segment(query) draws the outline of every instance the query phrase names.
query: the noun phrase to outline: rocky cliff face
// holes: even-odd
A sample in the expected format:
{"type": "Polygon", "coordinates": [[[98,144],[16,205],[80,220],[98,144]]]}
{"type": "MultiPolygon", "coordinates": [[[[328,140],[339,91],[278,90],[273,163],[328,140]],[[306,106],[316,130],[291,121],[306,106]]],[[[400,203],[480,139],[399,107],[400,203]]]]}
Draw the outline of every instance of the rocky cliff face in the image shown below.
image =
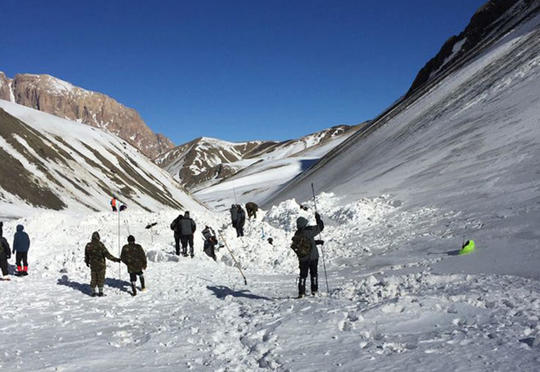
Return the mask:
{"type": "Polygon", "coordinates": [[[64,118],[84,123],[96,127],[103,128],[123,139],[140,150],[144,154],[152,159],[175,146],[166,136],[153,133],[135,110],[124,106],[112,98],[100,93],[88,91],[61,80],[48,75],[17,74],[13,80],[8,79],[4,74],[0,72],[0,99],[10,101],[64,118]]]}
{"type": "Polygon", "coordinates": [[[490,35],[495,35],[497,31],[506,26],[509,21],[514,21],[520,18],[515,16],[522,12],[526,14],[525,10],[531,7],[536,0],[489,0],[475,12],[465,30],[458,35],[451,36],[443,45],[437,55],[427,62],[425,66],[419,71],[408,92],[407,97],[416,91],[431,79],[445,71],[456,61],[481,44],[489,41],[490,35]]]}

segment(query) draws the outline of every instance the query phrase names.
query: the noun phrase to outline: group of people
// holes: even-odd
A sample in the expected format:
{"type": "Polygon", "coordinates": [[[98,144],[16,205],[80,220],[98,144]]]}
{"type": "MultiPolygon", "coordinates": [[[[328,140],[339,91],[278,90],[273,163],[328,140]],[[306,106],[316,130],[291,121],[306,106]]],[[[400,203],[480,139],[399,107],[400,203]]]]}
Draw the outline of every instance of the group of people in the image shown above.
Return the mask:
{"type": "MultiPolygon", "coordinates": [[[[135,243],[134,235],[129,235],[127,239],[128,244],[124,245],[119,258],[112,255],[101,241],[100,234],[96,231],[92,234],[91,241],[85,246],[85,264],[91,269],[91,279],[90,284],[92,296],[104,296],[103,288],[105,281],[106,259],[116,262],[122,262],[127,266],[133,295],[137,295],[137,277],[140,282],[141,291],[146,290],[144,272],[147,267],[147,260],[146,255],[141,245],[135,243]]],[[[317,246],[325,243],[321,240],[314,239],[324,228],[324,224],[319,214],[315,213],[316,225],[310,226],[306,218],[300,217],[296,220],[297,230],[293,237],[291,247],[297,255],[299,262],[298,296],[303,297],[306,293],[306,282],[309,273],[311,288],[311,294],[316,294],[318,290],[318,266],[319,252],[317,246]]],[[[30,246],[30,240],[22,225],[17,225],[12,250],[3,234],[3,223],[0,221],[0,267],[3,280],[9,280],[8,271],[8,262],[12,253],[16,254],[17,275],[28,275],[28,253],[30,246]]],[[[176,255],[188,256],[188,245],[190,257],[194,258],[194,234],[197,228],[195,221],[190,216],[190,212],[186,211],[173,220],[170,226],[174,233],[176,255]]],[[[244,236],[243,228],[246,220],[246,215],[240,204],[232,204],[230,211],[232,224],[237,233],[237,237],[244,236]]],[[[202,232],[204,239],[203,252],[216,261],[215,251],[218,241],[215,231],[206,225],[202,232]]],[[[249,218],[256,217],[258,206],[251,202],[246,204],[249,218]]]]}
{"type": "Polygon", "coordinates": [[[0,269],[2,273],[2,280],[10,280],[8,269],[8,261],[11,257],[11,253],[15,254],[15,260],[17,268],[16,275],[24,276],[28,274],[28,253],[30,246],[30,240],[28,235],[24,230],[24,225],[17,225],[13,241],[13,248],[11,249],[7,240],[3,235],[3,222],[0,222],[0,269]]]}

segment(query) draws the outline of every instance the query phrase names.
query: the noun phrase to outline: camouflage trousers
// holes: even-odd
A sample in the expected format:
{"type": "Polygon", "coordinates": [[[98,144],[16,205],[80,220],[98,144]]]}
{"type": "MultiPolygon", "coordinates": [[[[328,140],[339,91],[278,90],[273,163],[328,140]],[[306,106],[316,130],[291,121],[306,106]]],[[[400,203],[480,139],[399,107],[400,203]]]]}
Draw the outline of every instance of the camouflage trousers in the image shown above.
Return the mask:
{"type": "Polygon", "coordinates": [[[91,270],[91,279],[90,284],[91,288],[95,288],[96,286],[101,288],[104,286],[105,278],[105,268],[101,269],[95,270],[91,270]]]}

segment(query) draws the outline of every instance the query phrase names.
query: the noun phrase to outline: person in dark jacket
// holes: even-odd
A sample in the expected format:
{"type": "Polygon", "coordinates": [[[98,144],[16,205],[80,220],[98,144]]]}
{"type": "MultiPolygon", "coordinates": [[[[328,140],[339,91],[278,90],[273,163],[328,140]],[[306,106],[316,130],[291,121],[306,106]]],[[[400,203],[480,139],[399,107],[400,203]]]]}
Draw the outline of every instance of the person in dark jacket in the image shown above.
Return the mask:
{"type": "Polygon", "coordinates": [[[315,215],[316,222],[316,226],[308,226],[308,220],[303,217],[299,217],[296,222],[297,226],[297,230],[296,234],[301,234],[310,241],[311,248],[310,253],[304,257],[299,259],[299,264],[300,276],[298,285],[299,297],[305,296],[307,276],[310,272],[311,290],[312,295],[316,294],[318,290],[318,263],[319,255],[317,245],[314,238],[324,229],[324,224],[319,214],[317,212],[315,215]]]}
{"type": "Polygon", "coordinates": [[[95,286],[99,287],[99,292],[97,295],[101,297],[104,295],[103,290],[105,280],[106,266],[106,258],[114,262],[120,262],[120,260],[111,254],[100,240],[100,236],[98,232],[94,232],[92,235],[91,242],[87,243],[85,250],[85,263],[91,270],[91,279],[90,284],[92,291],[92,297],[96,296],[95,286]]]}
{"type": "Polygon", "coordinates": [[[215,232],[211,227],[205,225],[205,229],[201,232],[205,240],[203,249],[204,253],[205,253],[215,261],[216,261],[215,248],[218,242],[217,239],[215,232]]]}
{"type": "Polygon", "coordinates": [[[146,255],[142,247],[138,244],[136,244],[134,236],[131,235],[127,237],[128,245],[123,246],[120,258],[123,263],[126,264],[130,278],[132,289],[132,294],[134,297],[137,293],[136,288],[137,275],[139,278],[141,286],[141,291],[145,291],[145,281],[143,273],[147,266],[147,260],[146,255]]]}
{"type": "Polygon", "coordinates": [[[10,280],[8,274],[8,261],[11,256],[11,250],[8,241],[3,237],[2,222],[0,222],[0,269],[2,273],[2,280],[10,280]]]}
{"type": "Polygon", "coordinates": [[[186,211],[183,218],[179,221],[180,227],[180,239],[182,246],[182,252],[183,256],[187,257],[187,247],[189,242],[190,252],[190,257],[193,258],[194,256],[194,246],[193,235],[196,230],[196,225],[193,219],[190,218],[189,211],[186,211]]]}
{"type": "Polygon", "coordinates": [[[256,213],[258,210],[258,206],[256,203],[252,202],[249,202],[245,205],[248,216],[248,218],[254,217],[256,220],[256,213]]]}
{"type": "Polygon", "coordinates": [[[245,212],[242,207],[238,204],[234,204],[233,206],[232,204],[230,211],[232,224],[234,228],[235,228],[237,233],[237,237],[245,236],[244,235],[244,233],[243,228],[245,223],[245,219],[246,217],[245,212]]]}
{"type": "Polygon", "coordinates": [[[28,234],[24,230],[23,225],[17,225],[13,243],[13,252],[16,256],[17,271],[17,275],[28,275],[28,253],[30,246],[30,240],[28,234]]]}
{"type": "Polygon", "coordinates": [[[183,218],[183,215],[180,214],[175,220],[173,220],[170,226],[171,230],[175,231],[174,232],[175,246],[176,255],[179,256],[180,254],[180,231],[181,227],[180,222],[183,218]]]}

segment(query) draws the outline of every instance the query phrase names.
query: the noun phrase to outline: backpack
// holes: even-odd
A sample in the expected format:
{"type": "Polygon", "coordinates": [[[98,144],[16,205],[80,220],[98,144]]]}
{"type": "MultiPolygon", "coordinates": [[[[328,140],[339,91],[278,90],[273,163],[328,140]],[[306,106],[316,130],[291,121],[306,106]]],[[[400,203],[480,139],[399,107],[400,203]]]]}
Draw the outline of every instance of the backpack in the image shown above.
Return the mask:
{"type": "Polygon", "coordinates": [[[171,230],[175,231],[176,232],[180,231],[179,230],[179,221],[180,217],[179,217],[172,221],[172,222],[170,226],[171,230]]]}
{"type": "Polygon", "coordinates": [[[297,231],[292,239],[291,249],[295,252],[299,259],[307,257],[311,252],[312,246],[309,238],[304,235],[301,231],[297,231]]]}

